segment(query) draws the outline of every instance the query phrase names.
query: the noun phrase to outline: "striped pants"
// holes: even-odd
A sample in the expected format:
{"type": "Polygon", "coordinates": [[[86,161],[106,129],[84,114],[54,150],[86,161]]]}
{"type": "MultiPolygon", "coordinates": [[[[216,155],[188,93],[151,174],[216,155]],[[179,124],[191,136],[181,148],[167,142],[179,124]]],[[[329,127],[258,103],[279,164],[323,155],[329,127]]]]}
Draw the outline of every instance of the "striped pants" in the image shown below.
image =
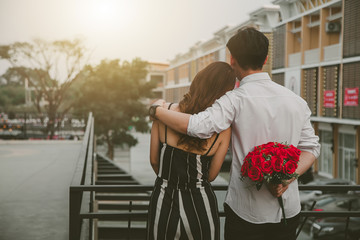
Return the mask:
{"type": "Polygon", "coordinates": [[[211,186],[204,186],[185,189],[178,189],[174,187],[167,186],[166,182],[159,184],[157,180],[151,197],[149,208],[149,215],[147,225],[147,239],[152,240],[161,240],[184,239],[207,240],[216,240],[220,239],[220,228],[217,200],[211,186]]]}

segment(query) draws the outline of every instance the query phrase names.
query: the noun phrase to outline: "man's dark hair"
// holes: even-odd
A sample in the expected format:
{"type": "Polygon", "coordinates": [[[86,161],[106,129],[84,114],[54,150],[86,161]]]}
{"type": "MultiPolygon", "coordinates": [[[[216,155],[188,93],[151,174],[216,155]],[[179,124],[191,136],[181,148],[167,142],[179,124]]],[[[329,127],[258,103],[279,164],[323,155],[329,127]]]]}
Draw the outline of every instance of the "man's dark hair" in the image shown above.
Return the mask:
{"type": "Polygon", "coordinates": [[[264,34],[252,27],[246,27],[238,30],[238,32],[232,37],[228,40],[227,46],[232,56],[236,60],[240,67],[246,70],[250,69],[257,70],[262,69],[264,63],[268,53],[269,40],[264,34]]]}

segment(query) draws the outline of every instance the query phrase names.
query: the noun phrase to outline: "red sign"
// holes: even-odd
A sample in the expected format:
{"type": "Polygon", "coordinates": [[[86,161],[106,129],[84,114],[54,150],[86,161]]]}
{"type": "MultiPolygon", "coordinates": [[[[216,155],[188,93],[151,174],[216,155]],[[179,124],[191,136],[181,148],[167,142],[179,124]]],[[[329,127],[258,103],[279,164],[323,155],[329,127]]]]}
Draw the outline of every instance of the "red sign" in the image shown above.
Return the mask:
{"type": "Polygon", "coordinates": [[[358,87],[356,88],[345,88],[344,106],[358,106],[358,101],[359,89],[358,87]]]}
{"type": "Polygon", "coordinates": [[[325,108],[334,108],[335,106],[335,90],[325,90],[324,93],[324,104],[323,104],[325,108]]]}

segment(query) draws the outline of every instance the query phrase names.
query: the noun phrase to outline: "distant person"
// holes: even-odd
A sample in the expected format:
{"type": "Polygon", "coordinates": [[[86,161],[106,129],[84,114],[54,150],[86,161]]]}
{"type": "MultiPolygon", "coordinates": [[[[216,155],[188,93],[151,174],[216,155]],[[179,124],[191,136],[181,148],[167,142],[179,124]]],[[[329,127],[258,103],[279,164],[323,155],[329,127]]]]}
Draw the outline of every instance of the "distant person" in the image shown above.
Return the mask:
{"type": "MultiPolygon", "coordinates": [[[[178,132],[192,136],[206,139],[230,127],[232,128],[232,164],[230,174],[230,180],[224,206],[226,218],[225,223],[225,239],[263,240],[265,239],[292,240],[296,239],[296,231],[299,221],[299,214],[301,210],[297,179],[292,179],[285,183],[277,185],[271,184],[264,186],[258,191],[255,186],[240,180],[242,163],[245,157],[254,147],[269,142],[286,142],[293,145],[301,150],[300,160],[296,173],[301,175],[309,169],[320,153],[320,145],[310,121],[311,112],[307,104],[302,98],[286,88],[272,81],[267,73],[262,72],[262,68],[267,59],[269,42],[265,35],[253,28],[242,28],[228,41],[227,46],[231,54],[231,64],[240,83],[239,87],[227,93],[204,111],[194,115],[170,111],[165,108],[158,107],[153,115],[162,122],[178,132]],[[282,212],[277,199],[280,195],[283,197],[287,226],[282,219],[282,212]]],[[[158,100],[155,104],[163,105],[164,101],[158,100]]]]}
{"type": "MultiPolygon", "coordinates": [[[[205,140],[180,134],[176,132],[159,121],[154,121],[151,130],[150,161],[154,171],[157,175],[153,192],[150,200],[149,215],[147,226],[147,239],[201,239],[208,240],[220,238],[220,229],[217,200],[210,184],[218,175],[229,146],[231,131],[229,127],[218,133],[214,133],[205,140]]],[[[179,104],[165,104],[166,108],[174,111],[192,114],[203,111],[228,91],[234,88],[236,78],[233,70],[230,65],[224,62],[216,62],[209,65],[197,74],[192,82],[189,90],[179,104]]]]}

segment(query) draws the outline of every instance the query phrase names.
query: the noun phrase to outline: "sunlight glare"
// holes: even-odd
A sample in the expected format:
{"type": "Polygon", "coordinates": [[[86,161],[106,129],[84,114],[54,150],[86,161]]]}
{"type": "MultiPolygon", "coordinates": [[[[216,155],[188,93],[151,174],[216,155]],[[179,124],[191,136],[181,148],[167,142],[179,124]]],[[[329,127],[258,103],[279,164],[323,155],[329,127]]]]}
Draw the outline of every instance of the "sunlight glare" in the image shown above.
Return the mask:
{"type": "Polygon", "coordinates": [[[94,31],[98,32],[100,31],[105,32],[110,30],[123,28],[133,20],[135,7],[133,1],[123,0],[93,0],[86,2],[88,3],[81,6],[80,16],[79,16],[81,24],[89,31],[94,32],[94,31]]]}
{"type": "Polygon", "coordinates": [[[115,8],[114,1],[106,0],[107,1],[101,0],[93,0],[92,3],[91,15],[98,21],[108,21],[114,18],[115,12],[115,8]]]}

